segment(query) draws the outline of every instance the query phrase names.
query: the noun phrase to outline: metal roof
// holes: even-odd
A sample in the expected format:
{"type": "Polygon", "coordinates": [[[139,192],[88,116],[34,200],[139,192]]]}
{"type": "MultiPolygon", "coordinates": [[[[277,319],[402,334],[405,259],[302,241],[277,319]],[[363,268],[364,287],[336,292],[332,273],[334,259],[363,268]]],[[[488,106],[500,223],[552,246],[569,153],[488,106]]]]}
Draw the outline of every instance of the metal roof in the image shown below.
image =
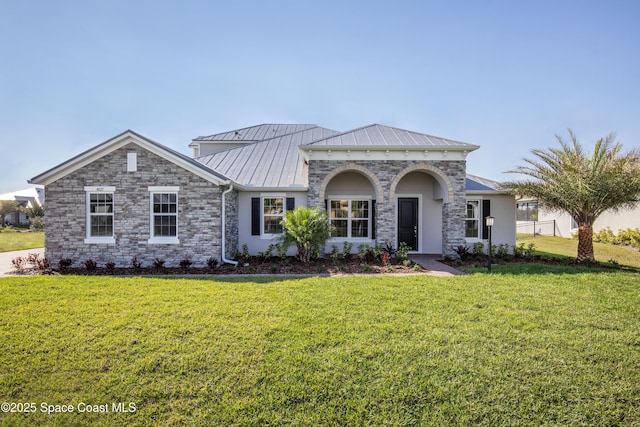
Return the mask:
{"type": "MultiPolygon", "coordinates": [[[[229,178],[236,183],[246,188],[252,187],[259,188],[296,188],[305,189],[307,185],[307,167],[298,146],[302,145],[337,134],[339,132],[316,126],[303,130],[228,150],[197,158],[196,160],[204,165],[229,178]]],[[[298,125],[307,127],[308,125],[298,125]]]]}
{"type": "Polygon", "coordinates": [[[380,147],[391,148],[396,147],[405,149],[413,147],[418,148],[431,147],[429,148],[474,150],[480,146],[415,132],[377,124],[373,124],[360,128],[356,129],[320,140],[308,144],[304,149],[339,147],[380,147]]]}
{"type": "Polygon", "coordinates": [[[317,127],[317,125],[311,124],[263,124],[244,128],[216,134],[207,136],[200,136],[193,139],[194,142],[199,141],[261,141],[306,130],[317,127]]]}
{"type": "Polygon", "coordinates": [[[466,190],[469,191],[481,192],[485,191],[494,192],[499,191],[500,183],[495,181],[473,175],[467,174],[466,177],[466,190]]]}

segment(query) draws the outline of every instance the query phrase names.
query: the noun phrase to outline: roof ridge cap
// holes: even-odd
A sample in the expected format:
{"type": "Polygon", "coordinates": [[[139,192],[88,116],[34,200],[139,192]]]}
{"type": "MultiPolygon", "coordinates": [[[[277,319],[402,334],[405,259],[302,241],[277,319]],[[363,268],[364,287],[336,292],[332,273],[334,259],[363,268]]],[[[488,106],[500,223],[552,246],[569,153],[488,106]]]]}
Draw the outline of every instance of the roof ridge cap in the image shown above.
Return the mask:
{"type": "Polygon", "coordinates": [[[216,135],[225,134],[233,132],[237,132],[238,133],[245,130],[262,126],[288,126],[292,125],[294,126],[301,125],[305,126],[318,127],[318,124],[306,123],[262,123],[257,125],[247,126],[242,128],[234,129],[229,130],[208,135],[201,135],[197,137],[192,139],[192,141],[196,141],[202,138],[206,138],[211,137],[216,135]]]}

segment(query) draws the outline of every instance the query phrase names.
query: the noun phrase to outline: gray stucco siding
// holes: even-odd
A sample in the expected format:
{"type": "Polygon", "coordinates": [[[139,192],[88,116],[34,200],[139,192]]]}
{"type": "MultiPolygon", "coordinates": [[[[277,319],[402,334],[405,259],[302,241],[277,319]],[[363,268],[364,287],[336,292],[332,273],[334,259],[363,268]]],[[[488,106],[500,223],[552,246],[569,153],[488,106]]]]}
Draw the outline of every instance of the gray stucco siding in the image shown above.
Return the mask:
{"type": "MultiPolygon", "coordinates": [[[[307,198],[305,192],[275,192],[267,191],[263,192],[255,191],[250,192],[240,192],[238,196],[238,209],[237,222],[239,223],[236,236],[238,243],[238,250],[241,250],[242,245],[246,244],[251,255],[255,255],[259,252],[265,251],[270,245],[278,242],[278,236],[273,236],[269,237],[262,235],[252,235],[251,225],[252,223],[252,209],[251,204],[252,198],[276,197],[295,198],[295,207],[302,206],[307,206],[307,198]]],[[[288,254],[293,256],[296,252],[294,247],[290,247],[288,254]]]]}
{"type": "Polygon", "coordinates": [[[54,264],[64,258],[71,258],[75,266],[82,266],[87,259],[95,260],[101,266],[112,260],[118,267],[129,267],[134,256],[146,266],[151,266],[156,258],[165,260],[167,266],[177,266],[182,259],[188,258],[197,266],[203,266],[210,257],[221,259],[221,189],[214,184],[144,149],[136,144],[129,144],[106,155],[46,186],[47,212],[45,223],[45,254],[54,264]],[[178,187],[178,244],[149,244],[151,219],[149,187],[159,186],[178,187]],[[87,208],[85,187],[114,187],[114,244],[85,243],[87,231],[87,208]],[[137,172],[127,172],[127,155],[130,151],[137,153],[137,172]]]}

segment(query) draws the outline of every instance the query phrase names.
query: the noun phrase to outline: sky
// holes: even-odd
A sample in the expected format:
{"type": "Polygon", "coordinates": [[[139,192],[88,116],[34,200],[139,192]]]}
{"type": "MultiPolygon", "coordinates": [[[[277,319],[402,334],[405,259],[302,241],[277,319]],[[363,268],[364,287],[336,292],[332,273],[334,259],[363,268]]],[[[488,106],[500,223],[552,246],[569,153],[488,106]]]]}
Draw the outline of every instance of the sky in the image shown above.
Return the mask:
{"type": "Polygon", "coordinates": [[[557,147],[556,135],[566,138],[570,127],[586,147],[613,131],[626,149],[640,146],[640,2],[633,0],[440,1],[420,0],[369,1],[329,0],[262,1],[120,0],[98,1],[0,0],[0,194],[29,187],[27,180],[128,129],[189,155],[188,144],[196,137],[264,123],[311,123],[341,131],[377,123],[479,145],[467,158],[467,172],[501,182],[517,177],[506,173],[531,157],[531,149],[557,147]]]}

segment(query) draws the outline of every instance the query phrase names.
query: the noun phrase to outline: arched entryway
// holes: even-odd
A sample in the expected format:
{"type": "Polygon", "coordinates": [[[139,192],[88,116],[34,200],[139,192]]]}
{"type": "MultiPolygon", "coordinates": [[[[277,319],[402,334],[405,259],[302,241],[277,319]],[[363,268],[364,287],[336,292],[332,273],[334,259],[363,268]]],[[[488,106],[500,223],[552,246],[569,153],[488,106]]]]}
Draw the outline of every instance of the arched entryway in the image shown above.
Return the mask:
{"type": "Polygon", "coordinates": [[[423,253],[441,254],[443,245],[443,207],[449,197],[449,193],[446,182],[442,176],[435,175],[433,171],[419,168],[411,168],[400,173],[391,188],[391,203],[395,203],[396,215],[396,239],[398,246],[404,241],[414,252],[423,253]]]}

